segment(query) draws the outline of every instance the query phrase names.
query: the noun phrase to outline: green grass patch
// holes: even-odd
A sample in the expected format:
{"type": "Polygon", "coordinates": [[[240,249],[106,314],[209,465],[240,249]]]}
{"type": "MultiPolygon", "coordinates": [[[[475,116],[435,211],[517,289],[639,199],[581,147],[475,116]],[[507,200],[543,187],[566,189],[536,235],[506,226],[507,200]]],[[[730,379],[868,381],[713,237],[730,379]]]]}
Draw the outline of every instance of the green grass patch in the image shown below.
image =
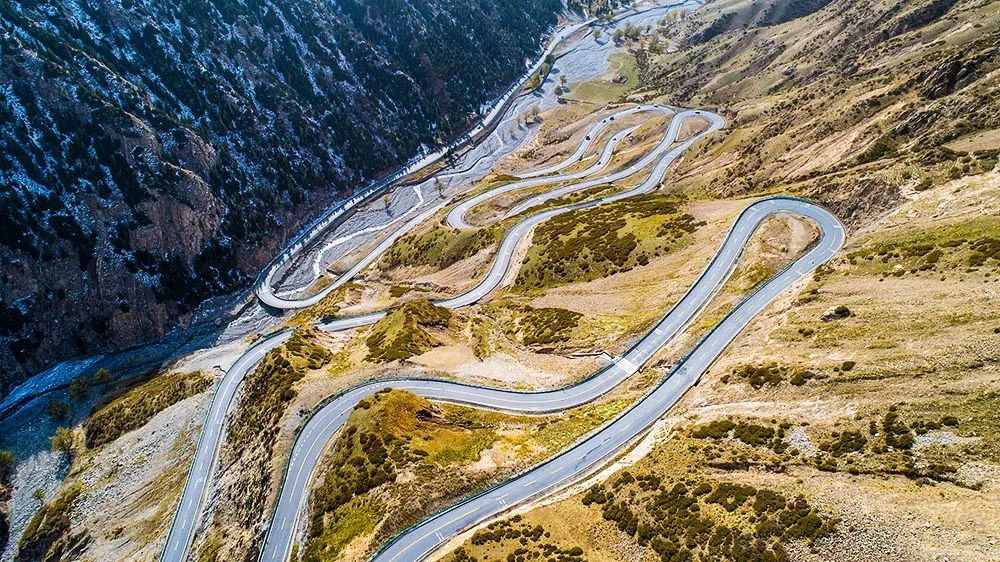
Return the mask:
{"type": "Polygon", "coordinates": [[[432,327],[442,328],[447,326],[452,317],[451,312],[424,299],[407,302],[377,322],[372,328],[366,340],[369,351],[367,359],[376,362],[386,362],[405,359],[422,354],[439,344],[439,340],[426,330],[432,327]]]}
{"type": "Polygon", "coordinates": [[[511,347],[507,341],[502,330],[496,321],[491,318],[481,315],[475,315],[470,321],[470,343],[474,356],[480,360],[505,350],[511,347]]]}
{"type": "Polygon", "coordinates": [[[1000,222],[995,217],[970,220],[936,226],[887,237],[881,237],[848,254],[847,259],[859,272],[866,273],[900,275],[906,272],[933,271],[948,272],[957,269],[974,269],[982,267],[1000,269],[1000,222]]]}
{"type": "Polygon", "coordinates": [[[567,414],[541,423],[530,437],[532,447],[542,446],[549,451],[555,451],[563,449],[584,434],[611,420],[632,403],[624,399],[615,399],[582,407],[567,414]]]}
{"type": "Polygon", "coordinates": [[[157,377],[131,390],[96,409],[83,423],[86,446],[91,449],[110,443],[126,433],[142,427],[159,412],[182,400],[205,391],[211,384],[211,378],[203,373],[188,373],[172,372],[157,377]]]}
{"type": "Polygon", "coordinates": [[[497,301],[485,307],[484,312],[494,319],[507,336],[523,345],[532,346],[551,345],[567,341],[583,316],[581,313],[565,309],[551,307],[539,308],[502,301],[497,301]]]}
{"type": "Polygon", "coordinates": [[[624,78],[623,82],[617,83],[610,80],[594,80],[572,85],[570,92],[563,97],[570,99],[596,103],[613,101],[617,101],[635,90],[639,85],[639,73],[634,55],[627,52],[616,52],[609,57],[610,65],[614,73],[624,78]]]}
{"type": "Polygon", "coordinates": [[[596,279],[637,267],[680,246],[701,225],[690,215],[681,211],[676,197],[662,194],[649,194],[594,208],[562,214],[538,226],[535,231],[533,247],[529,250],[514,285],[515,290],[525,291],[596,279]]]}
{"type": "Polygon", "coordinates": [[[336,517],[329,517],[324,519],[324,526],[320,534],[310,541],[303,557],[303,561],[318,560],[331,560],[336,558],[348,544],[356,538],[371,533],[384,516],[384,508],[381,503],[375,500],[355,500],[346,505],[336,513],[336,517]]]}
{"type": "Polygon", "coordinates": [[[506,466],[500,472],[467,468],[482,458],[484,452],[494,447],[515,452],[519,460],[517,466],[524,466],[542,459],[572,443],[583,434],[617,415],[632,402],[623,399],[590,405],[561,415],[542,418],[510,415],[449,404],[438,405],[406,391],[385,390],[359,402],[333,446],[332,458],[321,465],[320,485],[312,502],[310,527],[303,560],[310,562],[333,559],[351,539],[375,530],[374,547],[451,498],[463,496],[501,475],[513,470],[515,466],[506,466]],[[370,523],[381,512],[381,522],[370,523]],[[345,519],[353,521],[350,525],[340,522],[345,519]]]}
{"type": "Polygon", "coordinates": [[[384,269],[406,266],[433,266],[439,268],[445,268],[464,259],[468,258],[498,242],[500,238],[500,230],[492,228],[458,230],[442,224],[425,232],[403,236],[394,243],[381,259],[379,265],[384,269]]]}

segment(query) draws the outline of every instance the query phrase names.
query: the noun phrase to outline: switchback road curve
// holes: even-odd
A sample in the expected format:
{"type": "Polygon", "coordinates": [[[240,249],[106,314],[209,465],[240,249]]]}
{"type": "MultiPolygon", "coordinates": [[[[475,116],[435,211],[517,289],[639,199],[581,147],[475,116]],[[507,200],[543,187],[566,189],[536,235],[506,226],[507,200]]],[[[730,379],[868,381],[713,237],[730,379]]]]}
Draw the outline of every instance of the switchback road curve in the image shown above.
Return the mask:
{"type": "MultiPolygon", "coordinates": [[[[697,110],[685,110],[675,114],[660,142],[640,159],[626,167],[613,173],[566,185],[529,198],[516,205],[507,213],[507,217],[516,215],[552,199],[598,186],[616,182],[636,174],[655,162],[656,164],[639,191],[629,190],[628,196],[651,191],[658,186],[667,167],[693,143],[704,136],[724,127],[725,121],[719,116],[713,113],[697,110]],[[709,122],[708,128],[692,136],[678,145],[671,148],[677,140],[684,121],[698,117],[703,118],[709,122]]],[[[464,218],[472,208],[486,200],[501,194],[538,185],[540,180],[550,180],[544,183],[562,183],[563,176],[552,177],[516,182],[500,186],[458,204],[448,213],[447,223],[454,228],[471,228],[464,218]]],[[[639,105],[627,112],[633,113],[648,111],[670,113],[669,108],[655,104],[639,105]]],[[[613,121],[615,116],[610,116],[609,119],[613,121]]],[[[577,179],[572,176],[564,179],[577,179]]]]}
{"type": "MultiPolygon", "coordinates": [[[[281,310],[306,308],[317,303],[346,282],[388,248],[397,239],[425,221],[449,202],[444,201],[410,220],[395,230],[391,235],[363,258],[361,267],[356,266],[338,277],[316,294],[301,298],[287,298],[275,294],[272,283],[275,269],[271,270],[257,290],[257,297],[266,305],[281,310]]],[[[597,162],[583,170],[560,175],[519,181],[504,185],[461,203],[449,215],[449,222],[462,218],[471,207],[501,193],[531,187],[563,182],[586,177],[606,167],[610,162],[614,150],[625,137],[636,128],[632,127],[617,133],[608,140],[597,162]]],[[[602,132],[619,118],[646,111],[653,111],[668,114],[672,112],[668,107],[647,104],[627,109],[608,116],[592,126],[576,151],[558,164],[524,175],[531,178],[563,169],[579,161],[602,132]]],[[[292,245],[285,253],[282,263],[291,262],[299,252],[305,251],[306,245],[292,245]]],[[[461,222],[455,227],[464,228],[471,226],[461,222]]]]}
{"type": "MultiPolygon", "coordinates": [[[[229,370],[219,386],[203,430],[194,462],[162,558],[166,560],[183,560],[200,515],[208,482],[212,474],[227,412],[242,380],[269,350],[281,344],[291,335],[291,331],[280,331],[266,337],[242,356],[229,370]]],[[[535,225],[562,212],[599,205],[650,190],[655,187],[673,157],[663,157],[647,181],[631,190],[598,200],[552,209],[526,219],[514,227],[503,240],[487,278],[467,293],[439,303],[444,306],[455,307],[473,303],[496,287],[508,269],[514,247],[535,225]]],[[[640,344],[612,366],[588,381],[571,396],[545,399],[553,410],[569,407],[555,403],[559,401],[588,400],[605,392],[633,372],[664,341],[648,335],[640,344]]],[[[453,386],[447,390],[451,400],[484,405],[504,409],[503,401],[510,398],[493,394],[505,392],[493,389],[477,389],[470,395],[471,386],[458,390],[453,386]]],[[[336,331],[369,324],[384,316],[384,311],[354,318],[338,319],[318,325],[322,329],[336,331]]],[[[670,324],[659,324],[653,333],[659,337],[668,337],[682,326],[682,321],[669,331],[670,324]]],[[[269,545],[282,537],[279,531],[268,535],[269,545]]],[[[671,318],[675,323],[684,318],[679,309],[671,318]]],[[[430,212],[414,218],[413,223],[425,220],[430,212]]],[[[721,127],[721,119],[703,111],[703,115],[715,117],[721,127]]],[[[377,249],[369,256],[376,256],[385,249],[377,249]]],[[[512,396],[520,402],[523,396],[512,396]]],[[[289,512],[294,516],[297,510],[293,509],[289,512]]],[[[420,381],[424,387],[428,381],[420,381]]]]}
{"type": "Polygon", "coordinates": [[[844,241],[844,229],[834,216],[809,202],[779,196],[754,203],[741,214],[709,266],[676,305],[622,357],[577,385],[544,392],[519,392],[439,380],[417,379],[377,380],[347,390],[317,410],[298,433],[260,559],[266,562],[284,562],[290,555],[312,475],[325,447],[337,434],[357,402],[384,388],[405,389],[427,398],[510,412],[540,414],[580,406],[606,393],[642,367],[663,346],[686,327],[728,279],[749,239],[764,219],[777,213],[790,213],[810,219],[820,228],[821,237],[816,245],[749,296],[707,335],[648,395],[615,420],[586,439],[522,475],[429,518],[400,535],[374,557],[379,562],[412,562],[422,559],[453,536],[524,501],[546,495],[586,475],[638,437],[689,389],[741,330],[773,299],[837,253],[844,241]]]}
{"type": "MultiPolygon", "coordinates": [[[[217,389],[201,434],[189,474],[161,558],[165,562],[179,562],[184,560],[200,520],[211,477],[214,472],[228,412],[239,388],[248,373],[257,365],[267,352],[285,342],[291,335],[291,330],[280,330],[264,337],[242,355],[227,371],[217,389]]],[[[464,293],[436,303],[441,306],[455,308],[472,304],[485,296],[498,286],[510,268],[516,246],[538,224],[561,213],[597,206],[654,189],[668,166],[680,152],[676,149],[664,154],[644,183],[627,191],[602,198],[550,209],[532,216],[516,224],[502,239],[487,274],[481,282],[464,293]]],[[[333,283],[334,288],[346,282],[381,255],[405,232],[429,218],[441,208],[442,204],[417,215],[376,246],[348,271],[333,283]]],[[[319,328],[328,331],[341,331],[374,323],[386,315],[385,310],[355,317],[335,319],[317,324],[319,328]]],[[[687,147],[697,139],[724,126],[724,121],[718,116],[704,111],[686,111],[675,114],[669,129],[679,131],[679,122],[697,114],[710,119],[714,126],[696,135],[678,147],[687,147]]],[[[317,303],[329,292],[329,288],[304,301],[309,304],[317,303]]],[[[275,299],[281,299],[268,292],[275,299]]]]}
{"type": "MultiPolygon", "coordinates": [[[[646,180],[639,186],[619,195],[627,197],[652,191],[658,186],[668,166],[692,144],[701,138],[724,127],[725,121],[717,114],[698,110],[685,110],[674,115],[661,141],[639,160],[619,171],[583,181],[569,183],[560,188],[527,199],[509,212],[509,217],[556,197],[621,180],[631,176],[655,163],[646,180]],[[708,128],[693,135],[683,142],[674,146],[684,122],[695,117],[705,118],[709,123],[708,128]]],[[[274,294],[269,275],[257,291],[258,297],[267,305],[277,309],[301,309],[316,304],[375,260],[399,238],[432,216],[449,202],[445,201],[423,212],[406,222],[364,256],[357,264],[316,294],[305,298],[284,298],[274,294]]],[[[613,135],[607,142],[597,162],[582,171],[517,181],[500,186],[459,203],[447,215],[447,223],[454,228],[470,228],[463,218],[476,205],[498,195],[520,189],[565,182],[586,177],[605,168],[610,162],[613,151],[623,139],[637,127],[630,127],[613,135]]],[[[668,114],[674,110],[655,104],[645,104],[630,108],[609,116],[594,125],[582,144],[590,144],[603,129],[615,122],[616,118],[644,112],[668,114]]],[[[467,295],[475,300],[463,302],[468,304],[487,294],[493,288],[479,285],[467,295]]],[[[578,150],[556,167],[575,163],[583,153],[578,150]]],[[[593,201],[600,204],[617,200],[622,197],[610,197],[593,201]]],[[[293,254],[303,248],[295,246],[287,251],[293,254]]]]}
{"type": "MultiPolygon", "coordinates": [[[[165,562],[179,562],[184,560],[200,520],[211,478],[214,473],[227,415],[239,388],[246,376],[261,360],[267,352],[285,342],[292,334],[292,330],[280,330],[264,337],[242,355],[227,371],[217,388],[200,436],[194,459],[160,559],[165,562]]],[[[652,190],[658,185],[666,169],[683,150],[697,139],[722,127],[725,123],[721,117],[705,111],[683,111],[674,116],[670,129],[680,129],[673,125],[696,114],[708,118],[714,125],[662,155],[645,182],[629,190],[601,198],[553,208],[528,217],[515,225],[501,241],[486,276],[475,286],[460,295],[436,302],[441,307],[456,308],[477,302],[496,288],[509,270],[517,245],[540,223],[562,213],[598,206],[652,190]]],[[[398,237],[417,224],[430,218],[441,206],[427,210],[410,220],[378,245],[335,282],[339,285],[347,281],[387,250],[398,237]]],[[[334,319],[316,324],[320,329],[335,332],[372,324],[386,315],[386,310],[358,316],[334,319]]],[[[323,295],[317,295],[311,299],[319,300],[323,295]]]]}
{"type": "MultiPolygon", "coordinates": [[[[344,218],[371,199],[387,186],[403,178],[432,166],[453,151],[472,142],[496,125],[507,110],[512,99],[517,95],[532,76],[539,72],[542,66],[561,44],[578,31],[594,23],[597,19],[592,17],[587,20],[560,28],[549,38],[548,45],[521,77],[493,102],[481,121],[471,130],[449,144],[423,156],[414,157],[401,168],[389,176],[375,182],[346,201],[325,213],[303,232],[293,238],[286,248],[273,259],[258,275],[254,290],[260,301],[269,306],[281,309],[303,308],[311,304],[295,304],[299,301],[282,299],[274,294],[273,287],[276,278],[297,256],[319,238],[331,225],[344,218]]],[[[334,289],[328,287],[320,291],[320,299],[334,289]]],[[[623,8],[620,13],[635,12],[632,8],[623,8]]]]}

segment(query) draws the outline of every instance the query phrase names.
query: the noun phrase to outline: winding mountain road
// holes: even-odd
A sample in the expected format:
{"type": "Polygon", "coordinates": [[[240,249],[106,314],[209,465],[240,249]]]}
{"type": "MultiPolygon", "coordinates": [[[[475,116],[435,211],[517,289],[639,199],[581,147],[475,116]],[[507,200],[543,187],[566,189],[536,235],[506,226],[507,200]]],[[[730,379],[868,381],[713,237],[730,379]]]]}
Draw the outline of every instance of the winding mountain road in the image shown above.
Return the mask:
{"type": "MultiPolygon", "coordinates": [[[[427,397],[514,412],[551,412],[583,404],[604,394],[640,368],[665,343],[687,325],[728,278],[746,242],[763,218],[777,212],[792,212],[815,220],[823,233],[821,243],[733,312],[716,332],[734,335],[771,299],[817,265],[834,254],[843,242],[843,230],[835,218],[816,206],[797,200],[776,197],[753,204],[739,219],[714,260],[691,289],[652,330],[621,358],[576,386],[539,393],[524,393],[437,380],[409,379],[376,381],[348,390],[315,412],[296,439],[277,507],[267,533],[262,560],[286,561],[295,538],[296,522],[307,496],[308,483],[321,452],[343,423],[356,401],[385,387],[407,389],[427,397]]],[[[463,504],[462,511],[434,517],[434,532],[423,532],[424,524],[393,542],[378,556],[380,560],[417,560],[454,533],[512,504],[552,489],[588,469],[623,442],[638,436],[646,425],[636,423],[659,416],[702,372],[697,361],[714,358],[732,338],[704,343],[685,364],[691,369],[676,373],[621,419],[633,419],[633,423],[617,422],[599,432],[608,438],[580,455],[580,444],[551,460],[550,477],[521,480],[519,492],[501,496],[482,495],[483,500],[463,504]]],[[[630,167],[629,176],[652,164],[652,170],[641,184],[622,192],[596,199],[549,209],[521,220],[503,237],[486,276],[476,286],[462,294],[436,303],[453,309],[471,304],[494,291],[509,270],[515,248],[536,225],[558,214],[597,206],[655,190],[668,166],[695,140],[724,126],[724,120],[712,113],[692,110],[676,113],[664,138],[649,155],[630,167]],[[697,115],[709,120],[709,128],[672,147],[682,122],[697,115]]],[[[291,330],[280,330],[261,339],[235,362],[220,382],[206,419],[188,478],[161,559],[170,562],[183,561],[201,518],[209,483],[215,469],[226,417],[242,381],[266,353],[291,337],[291,330]]],[[[444,203],[411,218],[336,281],[341,285],[380,256],[402,233],[433,216],[444,203]]],[[[325,331],[340,331],[371,324],[387,314],[383,311],[355,317],[334,319],[316,325],[325,331]]],[[[562,194],[611,181],[624,170],[610,176],[569,184],[556,190],[562,194]]]]}
{"type": "MultiPolygon", "coordinates": [[[[201,434],[189,474],[161,558],[165,562],[180,562],[184,560],[198,526],[205,503],[211,477],[215,470],[226,418],[239,388],[246,376],[259,362],[267,352],[285,342],[291,335],[291,330],[280,330],[264,337],[242,355],[227,371],[217,389],[201,434]]],[[[520,221],[502,239],[487,274],[478,284],[462,294],[435,303],[448,308],[456,308],[474,303],[492,292],[500,283],[509,269],[517,246],[536,225],[558,214],[593,207],[654,189],[658,185],[663,173],[679,152],[665,154],[644,183],[627,191],[602,198],[547,210],[520,221]]],[[[447,203],[443,202],[416,215],[382,241],[321,293],[297,302],[295,309],[317,303],[334,289],[347,282],[382,255],[401,236],[439,211],[447,203]]],[[[358,316],[334,319],[316,325],[321,329],[332,332],[341,331],[372,324],[387,315],[385,310],[358,316]]],[[[664,141],[670,136],[669,130],[679,130],[679,122],[697,113],[713,120],[714,126],[688,139],[685,146],[724,125],[722,118],[707,112],[686,111],[675,114],[664,141]]],[[[277,301],[283,300],[269,293],[277,301]]]]}
{"type": "MultiPolygon", "coordinates": [[[[432,166],[457,149],[472,142],[499,122],[509,107],[508,103],[519,94],[532,76],[538,73],[545,62],[569,37],[595,22],[596,18],[592,17],[584,21],[559,28],[551,36],[546,47],[519,78],[491,104],[478,124],[465,134],[452,142],[428,154],[413,158],[399,170],[369,186],[346,201],[328,211],[292,240],[287,247],[262,270],[255,282],[255,293],[261,302],[273,308],[286,310],[309,307],[317,301],[310,299],[285,299],[275,294],[273,286],[280,273],[293,263],[294,259],[316,241],[334,224],[365,204],[387,186],[398,180],[432,166]]],[[[327,286],[316,295],[320,300],[336,288],[327,286]]],[[[621,12],[635,11],[629,8],[621,12]]]]}
{"type": "MultiPolygon", "coordinates": [[[[669,107],[653,104],[646,104],[627,109],[606,117],[591,127],[578,149],[563,161],[548,168],[520,175],[521,180],[502,185],[462,201],[450,210],[446,220],[449,226],[461,229],[473,227],[464,220],[472,208],[500,194],[538,186],[555,184],[587,177],[605,168],[610,163],[612,154],[620,142],[638,127],[630,127],[612,136],[608,141],[600,154],[597,162],[585,169],[576,172],[558,175],[546,175],[565,168],[581,160],[585,153],[603,131],[619,119],[643,112],[674,113],[669,107]]],[[[664,138],[670,138],[671,132],[669,128],[664,138]]],[[[634,173],[641,168],[632,167],[634,173]]],[[[673,131],[675,141],[677,131],[673,131]]]]}
{"type": "MultiPolygon", "coordinates": [[[[511,216],[559,196],[618,181],[636,174],[655,163],[646,180],[640,185],[617,196],[596,200],[580,206],[559,207],[563,212],[609,202],[654,190],[659,184],[667,167],[692,144],[702,137],[720,129],[726,124],[717,114],[698,110],[687,110],[675,113],[660,142],[639,160],[614,173],[578,182],[571,181],[587,177],[607,167],[617,146],[638,127],[629,127],[610,137],[596,162],[585,169],[560,175],[545,176],[504,184],[461,202],[448,213],[446,220],[451,227],[462,229],[472,227],[464,219],[473,207],[493,197],[512,191],[545,185],[570,182],[560,188],[530,198],[518,205],[507,214],[511,216]],[[704,118],[709,122],[709,127],[674,147],[684,122],[695,117],[704,118]]],[[[449,203],[446,200],[418,214],[397,228],[351,268],[314,295],[303,298],[284,298],[274,293],[269,275],[257,291],[258,297],[267,305],[277,309],[299,309],[314,305],[348,281],[383,254],[395,241],[428,219],[449,203]]],[[[494,263],[491,275],[482,283],[465,294],[439,304],[448,307],[453,302],[460,306],[472,303],[489,293],[501,279],[508,263],[494,263]],[[491,276],[496,270],[500,277],[491,276]]],[[[653,104],[644,104],[621,111],[605,118],[593,126],[583,143],[589,146],[603,130],[618,118],[644,112],[673,113],[669,107],[653,104]]],[[[557,166],[566,167],[579,160],[586,151],[576,151],[557,166]]],[[[555,215],[545,215],[518,231],[519,237],[527,230],[555,215]]],[[[293,246],[286,261],[290,261],[305,246],[293,246]]],[[[376,321],[381,315],[368,315],[376,321]]]]}
{"type": "MultiPolygon", "coordinates": [[[[626,192],[626,196],[630,197],[638,194],[650,192],[658,186],[666,169],[692,144],[702,137],[724,127],[725,121],[719,116],[713,113],[697,110],[685,110],[675,114],[660,142],[640,159],[626,167],[613,173],[592,178],[585,181],[566,184],[562,187],[528,198],[516,205],[507,213],[506,217],[514,216],[552,199],[598,186],[617,182],[634,175],[652,164],[656,163],[644,182],[638,187],[626,192]],[[702,118],[708,121],[709,125],[705,130],[693,135],[683,142],[675,146],[684,122],[693,118],[702,118]]],[[[576,179],[571,177],[553,176],[534,180],[516,182],[500,186],[456,205],[448,214],[447,223],[454,228],[471,228],[465,219],[473,207],[490,198],[505,193],[534,186],[540,181],[548,179],[545,183],[560,183],[567,179],[576,179]]],[[[632,112],[648,111],[671,112],[668,107],[652,104],[635,107],[632,112]]]]}
{"type": "Polygon", "coordinates": [[[398,537],[374,557],[378,562],[418,561],[458,533],[521,502],[549,493],[589,473],[620,449],[638,437],[683,395],[745,326],[773,299],[837,253],[844,241],[844,230],[836,218],[821,208],[801,200],[777,197],[755,202],[742,213],[709,266],[676,305],[628,351],[607,367],[578,384],[550,391],[530,393],[482,387],[448,381],[421,379],[376,380],[348,390],[314,412],[296,439],[260,560],[267,562],[287,561],[294,541],[298,518],[305,508],[310,480],[324,448],[337,434],[357,402],[384,388],[405,389],[427,398],[510,412],[540,414],[578,407],[603,395],[640,369],[661,348],[688,325],[728,279],[752,234],[766,217],[783,212],[806,217],[817,224],[821,232],[820,242],[736,307],[651,393],[602,430],[530,471],[429,518],[398,537]]]}

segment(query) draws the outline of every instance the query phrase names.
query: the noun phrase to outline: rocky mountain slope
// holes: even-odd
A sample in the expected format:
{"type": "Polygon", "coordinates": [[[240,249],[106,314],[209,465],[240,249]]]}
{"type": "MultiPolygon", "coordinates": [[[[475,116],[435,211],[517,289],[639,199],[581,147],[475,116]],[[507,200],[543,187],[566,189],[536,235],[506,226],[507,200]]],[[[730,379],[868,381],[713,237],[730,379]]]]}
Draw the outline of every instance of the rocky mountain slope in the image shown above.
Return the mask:
{"type": "Polygon", "coordinates": [[[659,54],[648,48],[637,52],[647,96],[664,95],[672,102],[724,108],[732,123],[728,131],[683,164],[678,173],[682,185],[724,196],[777,192],[801,193],[830,204],[846,222],[858,225],[901,202],[902,193],[993,168],[999,144],[988,140],[961,148],[951,142],[986,134],[995,128],[1000,101],[996,4],[987,0],[934,0],[871,2],[836,0],[829,2],[741,2],[709,4],[696,15],[674,26],[667,35],[684,46],[675,52],[659,54]]]}
{"type": "Polygon", "coordinates": [[[65,357],[117,348],[153,338],[190,319],[194,309],[207,298],[244,286],[292,233],[326,204],[398,165],[420,149],[453,136],[467,126],[476,109],[519,75],[563,5],[556,0],[382,0],[220,2],[83,0],[23,0],[0,4],[0,239],[0,258],[4,263],[0,288],[0,396],[23,377],[65,357]]]}

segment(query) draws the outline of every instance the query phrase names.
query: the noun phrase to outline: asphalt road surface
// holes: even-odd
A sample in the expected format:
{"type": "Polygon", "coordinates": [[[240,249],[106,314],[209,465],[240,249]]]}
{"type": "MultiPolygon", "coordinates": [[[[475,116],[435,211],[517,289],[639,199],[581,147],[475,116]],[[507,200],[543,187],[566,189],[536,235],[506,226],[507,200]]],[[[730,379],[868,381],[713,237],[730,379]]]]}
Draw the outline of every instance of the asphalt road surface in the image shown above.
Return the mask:
{"type": "MultiPolygon", "coordinates": [[[[409,389],[429,397],[512,411],[555,411],[591,400],[609,390],[635,371],[666,341],[687,323],[726,278],[742,247],[742,242],[736,243],[751,222],[741,218],[710,268],[692,290],[640,343],[612,365],[581,384],[570,388],[534,395],[435,381],[410,380],[400,381],[382,381],[352,391],[362,396],[388,385],[409,389]]],[[[200,520],[209,481],[213,473],[226,417],[238,388],[247,374],[267,352],[287,340],[292,332],[284,330],[266,336],[239,358],[227,372],[216,391],[198,446],[185,488],[161,560],[185,560],[186,551],[200,520]]],[[[535,225],[558,214],[608,203],[655,189],[670,163],[700,136],[722,127],[724,123],[720,117],[704,111],[685,111],[677,114],[671,124],[671,128],[692,115],[701,115],[713,124],[708,130],[662,153],[645,182],[631,189],[600,199],[550,209],[522,220],[504,236],[487,276],[467,293],[436,303],[453,308],[474,303],[494,290],[509,270],[515,247],[535,225]]],[[[295,517],[304,498],[301,492],[315,463],[304,462],[314,449],[316,456],[348,414],[337,410],[338,406],[350,409],[354,394],[345,394],[319,411],[303,430],[289,467],[288,494],[283,492],[265,550],[265,559],[284,560],[281,556],[270,558],[267,552],[286,553],[292,542],[295,517]],[[315,419],[327,423],[322,430],[315,419]]],[[[824,241],[833,239],[817,216],[839,226],[834,218],[811,204],[786,199],[772,199],[789,208],[784,209],[817,219],[824,231],[824,241]]],[[[339,331],[370,324],[385,316],[385,311],[357,317],[336,319],[318,325],[324,330],[339,331]]],[[[345,281],[384,252],[400,234],[395,234],[377,247],[343,277],[345,281]]],[[[424,212],[410,220],[401,231],[432,216],[440,207],[424,212]]],[[[423,539],[409,548],[417,548],[429,539],[423,539]]],[[[750,207],[763,210],[763,202],[750,207]]],[[[577,183],[560,189],[572,189],[577,183]]]]}
{"type": "Polygon", "coordinates": [[[324,448],[335,437],[358,401],[380,390],[390,388],[409,390],[426,398],[518,413],[548,413],[579,406],[601,396],[640,369],[659,349],[688,325],[728,279],[751,235],[765,218],[777,213],[789,213],[809,218],[819,226],[822,235],[818,244],[742,302],[644,399],[592,436],[524,474],[426,520],[394,540],[374,559],[385,562],[420,560],[456,534],[519,503],[550,493],[584,476],[637,438],[689,389],[739,332],[772,300],[838,252],[844,241],[844,231],[837,218],[815,205],[796,199],[778,197],[762,200],[749,206],[740,216],[709,266],[684,296],[637,344],[607,367],[581,383],[552,391],[529,393],[481,387],[446,381],[421,379],[378,380],[347,390],[313,413],[297,437],[260,560],[268,562],[285,562],[290,554],[312,474],[324,448]]]}
{"type": "MultiPolygon", "coordinates": [[[[178,562],[184,560],[189,546],[198,527],[211,477],[214,472],[226,418],[241,383],[268,351],[284,343],[291,335],[291,330],[282,330],[266,336],[243,354],[227,371],[217,389],[201,434],[192,465],[161,558],[165,562],[178,562]]],[[[673,157],[668,153],[656,167],[645,183],[631,190],[604,198],[556,208],[531,216],[515,225],[503,238],[486,276],[480,283],[461,295],[437,302],[440,306],[455,308],[477,302],[498,286],[510,267],[516,246],[537,224],[561,213],[603,204],[655,188],[673,157]]],[[[418,214],[379,244],[333,284],[334,288],[346,282],[385,252],[395,240],[413,227],[429,218],[440,209],[440,205],[418,214]]],[[[385,310],[360,316],[334,319],[317,325],[328,332],[341,331],[371,324],[386,316],[385,310]]],[[[712,119],[720,129],[724,123],[721,118],[709,112],[679,112],[671,122],[671,127],[688,116],[697,113],[712,119]]],[[[325,292],[306,300],[307,303],[317,302],[325,296],[325,292]]]]}
{"type": "MultiPolygon", "coordinates": [[[[447,216],[447,223],[454,228],[468,228],[472,227],[465,221],[465,217],[472,208],[487,200],[503,193],[544,185],[554,184],[587,177],[603,169],[609,164],[614,150],[621,141],[637,127],[632,127],[619,132],[609,139],[596,162],[586,169],[571,173],[556,175],[546,175],[578,162],[603,131],[619,119],[642,112],[656,112],[669,115],[673,111],[664,106],[653,104],[646,104],[627,109],[606,117],[592,126],[575,152],[558,164],[538,171],[519,175],[523,179],[499,186],[493,189],[462,201],[451,210],[447,216]]],[[[665,138],[671,134],[669,130],[665,138]]],[[[675,137],[677,131],[673,131],[675,137]]]]}
{"type": "MultiPolygon", "coordinates": [[[[589,179],[585,181],[571,183],[529,198],[516,205],[507,213],[507,217],[516,215],[552,199],[598,186],[617,182],[636,174],[655,162],[655,166],[638,190],[634,189],[627,191],[629,197],[637,194],[651,191],[658,186],[667,167],[693,143],[704,136],[721,129],[725,124],[724,119],[713,113],[696,110],[686,110],[675,114],[660,142],[643,157],[630,165],[614,173],[589,179]],[[675,146],[681,127],[685,121],[695,117],[700,117],[709,121],[709,127],[675,146]]],[[[467,228],[471,226],[465,222],[464,217],[472,207],[491,197],[507,192],[533,186],[528,182],[515,182],[517,183],[500,186],[455,206],[450,212],[447,219],[450,226],[457,228],[467,228]]],[[[669,108],[656,105],[644,105],[634,109],[641,111],[648,110],[668,112],[669,108]]],[[[560,181],[557,176],[546,183],[556,183],[560,181]]]]}
{"type": "MultiPolygon", "coordinates": [[[[627,197],[651,191],[658,186],[667,167],[691,145],[700,138],[722,128],[726,122],[720,117],[707,111],[687,110],[674,115],[661,141],[640,160],[617,172],[583,181],[569,183],[558,189],[530,198],[513,209],[507,216],[512,216],[556,197],[621,180],[637,173],[655,163],[647,179],[638,187],[623,193],[627,197]],[[684,122],[692,117],[701,117],[709,121],[709,127],[672,148],[684,122]]],[[[354,266],[315,295],[299,299],[287,299],[275,295],[268,276],[256,293],[263,303],[278,309],[298,309],[314,305],[348,281],[375,260],[399,238],[432,216],[448,203],[443,202],[428,209],[406,222],[381,242],[354,266]]],[[[630,127],[613,135],[606,144],[597,162],[583,170],[560,175],[541,177],[505,184],[459,203],[447,215],[448,224],[455,228],[470,228],[464,219],[470,209],[488,199],[511,191],[549,184],[562,183],[586,177],[604,168],[609,164],[614,150],[623,139],[637,127],[630,127]]],[[[644,112],[671,113],[672,109],[654,104],[645,104],[627,109],[605,118],[593,126],[581,145],[589,146],[603,129],[615,122],[616,118],[644,112]]],[[[464,305],[474,302],[495,288],[481,284],[459,299],[464,305]]],[[[577,151],[558,166],[573,164],[569,161],[586,152],[577,151]]],[[[506,270],[506,264],[493,264],[505,266],[497,278],[488,280],[498,283],[506,270]]],[[[304,246],[296,245],[286,251],[292,253],[303,250],[304,246]]],[[[619,197],[596,200],[597,204],[619,200],[619,197]]],[[[530,227],[555,215],[546,215],[530,227]]],[[[381,315],[369,315],[376,321],[381,315]]],[[[584,207],[574,207],[566,210],[572,210],[584,207]]]]}

